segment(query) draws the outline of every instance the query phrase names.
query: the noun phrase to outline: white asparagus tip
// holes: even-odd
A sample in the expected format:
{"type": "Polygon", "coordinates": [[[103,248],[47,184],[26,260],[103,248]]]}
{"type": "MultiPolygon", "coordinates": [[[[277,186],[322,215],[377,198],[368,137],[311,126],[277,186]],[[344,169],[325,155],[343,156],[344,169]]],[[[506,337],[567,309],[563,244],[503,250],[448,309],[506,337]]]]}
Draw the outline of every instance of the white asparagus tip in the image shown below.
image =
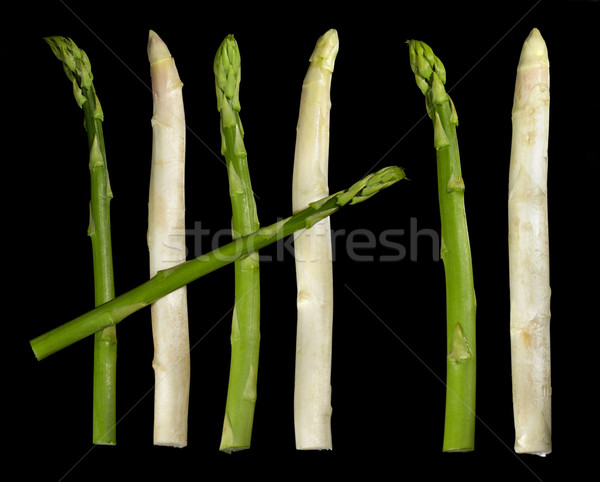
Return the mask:
{"type": "Polygon", "coordinates": [[[157,62],[162,60],[171,59],[171,55],[169,50],[167,46],[161,38],[152,30],[149,31],[148,46],[148,55],[149,61],[151,65],[157,62]]]}
{"type": "Polygon", "coordinates": [[[321,61],[323,68],[333,73],[335,60],[339,49],[339,40],[337,32],[335,29],[330,29],[318,39],[314,50],[309,60],[311,62],[321,61]]]}
{"type": "Polygon", "coordinates": [[[546,44],[540,32],[537,28],[533,28],[529,35],[525,41],[523,46],[519,63],[519,67],[524,67],[542,64],[549,64],[548,52],[546,44]]]}

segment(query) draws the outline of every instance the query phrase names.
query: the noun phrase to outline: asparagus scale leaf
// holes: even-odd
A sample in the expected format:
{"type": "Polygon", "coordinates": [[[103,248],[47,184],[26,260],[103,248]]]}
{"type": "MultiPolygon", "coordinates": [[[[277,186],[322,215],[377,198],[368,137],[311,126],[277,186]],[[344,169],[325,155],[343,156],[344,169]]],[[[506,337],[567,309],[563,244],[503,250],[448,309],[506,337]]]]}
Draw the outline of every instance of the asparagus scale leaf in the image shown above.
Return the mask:
{"type": "Polygon", "coordinates": [[[458,118],[454,104],[445,89],[446,71],[443,64],[428,45],[421,41],[408,40],[410,65],[418,87],[425,96],[427,112],[433,123],[434,145],[436,151],[438,191],[441,223],[441,254],[445,270],[447,321],[447,347],[446,402],[443,452],[461,452],[474,450],[475,415],[476,354],[475,349],[476,305],[470,245],[464,201],[465,184],[462,175],[457,135],[458,118]]]}
{"type": "MultiPolygon", "coordinates": [[[[114,298],[114,284],[110,222],[110,202],[112,195],[108,174],[102,124],[104,116],[93,82],[93,76],[88,55],[69,38],[56,36],[45,38],[55,56],[61,61],[66,75],[72,83],[75,100],[84,113],[84,125],[87,132],[89,151],[89,164],[91,184],[90,217],[88,231],[91,241],[92,249],[95,295],[96,307],[114,298]]],[[[116,444],[116,368],[117,346],[116,330],[114,326],[109,326],[95,334],[94,353],[93,406],[93,443],[111,445],[116,444]]]]}
{"type": "Polygon", "coordinates": [[[345,205],[359,203],[405,178],[404,170],[396,166],[389,166],[358,181],[348,189],[326,197],[309,205],[309,207],[289,217],[262,228],[248,235],[240,237],[210,252],[167,269],[159,271],[153,278],[101,305],[31,340],[30,344],[37,359],[41,360],[69,346],[74,343],[108,327],[116,325],[129,316],[169,293],[237,260],[278,241],[301,229],[309,228],[322,219],[336,212],[345,205]]]}

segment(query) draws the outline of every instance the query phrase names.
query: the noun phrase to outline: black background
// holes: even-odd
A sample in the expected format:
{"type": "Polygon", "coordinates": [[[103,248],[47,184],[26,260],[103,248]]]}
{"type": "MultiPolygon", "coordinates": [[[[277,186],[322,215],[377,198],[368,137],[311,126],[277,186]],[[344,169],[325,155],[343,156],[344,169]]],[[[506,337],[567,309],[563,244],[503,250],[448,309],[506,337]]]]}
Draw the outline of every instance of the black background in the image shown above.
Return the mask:
{"type": "MultiPolygon", "coordinates": [[[[3,358],[11,388],[1,390],[11,406],[4,414],[7,465],[15,466],[26,478],[50,480],[145,480],[230,479],[239,476],[284,480],[304,476],[323,480],[350,474],[409,480],[485,480],[495,476],[519,480],[557,480],[566,466],[576,481],[598,448],[593,435],[598,429],[592,388],[597,385],[597,345],[591,332],[599,316],[591,307],[597,284],[594,279],[597,242],[593,228],[597,217],[592,198],[598,177],[597,77],[590,69],[597,66],[599,3],[590,1],[554,2],[424,3],[284,4],[217,2],[52,2],[4,12],[5,36],[1,45],[3,113],[5,243],[10,268],[5,273],[4,343],[12,352],[3,358]],[[229,340],[234,274],[230,266],[188,285],[192,367],[188,447],[179,449],[152,446],[153,386],[150,310],[139,311],[118,325],[118,445],[106,447],[91,445],[92,341],[88,338],[38,363],[33,356],[28,340],[93,308],[91,252],[87,236],[89,176],[83,118],[61,67],[42,38],[51,35],[69,36],[89,55],[105,117],[104,129],[113,199],[111,206],[116,291],[121,293],[147,280],[147,193],[150,170],[152,103],[146,49],[148,30],[153,28],[170,47],[183,81],[187,125],[187,225],[217,231],[229,228],[230,214],[226,172],[221,156],[212,67],[213,56],[225,35],[233,32],[241,49],[243,73],[241,99],[250,169],[262,225],[291,214],[291,178],[300,89],[316,39],[329,28],[337,28],[341,43],[332,84],[330,191],[342,190],[371,170],[394,164],[404,167],[409,178],[362,204],[344,209],[332,217],[332,228],[347,233],[336,238],[333,373],[333,452],[298,452],[294,447],[293,406],[296,293],[293,255],[282,246],[266,248],[262,254],[284,258],[262,264],[262,338],[257,405],[251,450],[229,455],[219,452],[229,366],[229,340]],[[551,255],[554,452],[546,458],[515,454],[510,375],[509,298],[507,254],[507,190],[515,71],[523,41],[533,27],[539,28],[548,46],[551,65],[551,116],[549,156],[549,198],[551,255]],[[438,233],[439,224],[432,128],[410,69],[405,41],[411,37],[427,42],[446,65],[449,88],[460,118],[459,136],[478,305],[478,364],[476,450],[463,455],[441,452],[445,388],[445,312],[443,268],[429,236],[411,244],[411,225],[438,233]],[[354,252],[373,261],[358,260],[345,249],[349,233],[365,229],[377,236],[389,229],[406,231],[393,240],[417,254],[390,264],[379,257],[396,253],[379,243],[354,252]]],[[[188,237],[190,255],[197,254],[197,238],[188,237]]]]}

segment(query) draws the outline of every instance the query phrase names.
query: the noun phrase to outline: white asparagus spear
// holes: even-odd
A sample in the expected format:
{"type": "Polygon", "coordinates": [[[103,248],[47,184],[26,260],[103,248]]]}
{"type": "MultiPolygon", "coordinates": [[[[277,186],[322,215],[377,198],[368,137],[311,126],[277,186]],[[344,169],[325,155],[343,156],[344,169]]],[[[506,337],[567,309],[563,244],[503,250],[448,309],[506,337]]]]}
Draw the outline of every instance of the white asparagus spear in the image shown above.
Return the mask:
{"type": "MultiPolygon", "coordinates": [[[[298,315],[297,326],[294,413],[296,448],[300,450],[332,449],[331,425],[331,376],[333,297],[332,252],[329,218],[325,218],[309,229],[296,233],[294,239],[297,286],[297,305],[298,315]]],[[[338,36],[336,30],[331,29],[318,39],[303,83],[297,132],[293,177],[293,211],[297,212],[307,207],[309,203],[329,195],[328,172],[330,102],[331,79],[338,48],[338,36]]]]}
{"type": "MultiPolygon", "coordinates": [[[[148,242],[150,257],[150,277],[154,276],[158,271],[186,261],[184,180],[185,164],[185,123],[181,81],[173,59],[166,45],[155,32],[149,31],[148,54],[151,72],[154,109],[151,123],[153,131],[152,158],[149,201],[148,242]]],[[[154,445],[182,447],[187,445],[187,432],[190,368],[189,338],[186,287],[182,287],[151,304],[152,327],[154,342],[155,400],[154,429],[154,445]]]]}
{"type": "Polygon", "coordinates": [[[533,29],[523,45],[517,71],[512,119],[513,128],[509,178],[509,200],[508,204],[509,232],[510,324],[514,419],[515,427],[515,452],[545,455],[551,451],[551,385],[550,362],[550,297],[547,186],[549,119],[549,63],[546,45],[538,29],[533,29]]]}

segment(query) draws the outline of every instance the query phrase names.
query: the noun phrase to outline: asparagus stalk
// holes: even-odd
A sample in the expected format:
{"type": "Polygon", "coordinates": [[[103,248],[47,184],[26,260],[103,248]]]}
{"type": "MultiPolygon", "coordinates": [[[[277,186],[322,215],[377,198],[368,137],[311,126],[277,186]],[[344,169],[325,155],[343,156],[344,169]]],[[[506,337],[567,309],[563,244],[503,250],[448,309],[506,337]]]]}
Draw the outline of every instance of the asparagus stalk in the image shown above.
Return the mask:
{"type": "MultiPolygon", "coordinates": [[[[73,91],[77,103],[84,113],[84,124],[87,134],[89,150],[89,163],[91,186],[90,215],[88,231],[91,240],[92,250],[94,281],[95,305],[99,306],[115,297],[110,224],[110,201],[112,197],[107,167],[102,123],[104,119],[103,112],[95,90],[90,62],[86,53],[82,50],[69,38],[54,36],[45,39],[55,55],[63,64],[64,71],[73,85],[73,91]]],[[[110,326],[95,334],[94,347],[93,408],[93,426],[92,435],[94,444],[112,445],[116,444],[116,372],[117,340],[115,326],[110,326]]]]}
{"type": "MultiPolygon", "coordinates": [[[[153,31],[149,31],[148,54],[151,73],[154,109],[151,123],[153,132],[152,155],[148,211],[148,241],[150,260],[150,277],[155,276],[158,271],[180,264],[186,257],[185,232],[185,197],[184,193],[186,128],[181,81],[174,61],[165,42],[153,31]]],[[[155,403],[153,440],[155,445],[181,447],[187,446],[187,428],[190,382],[190,354],[186,287],[184,286],[155,301],[151,307],[152,328],[154,341],[155,403]]]]}
{"type": "Polygon", "coordinates": [[[309,207],[291,216],[248,235],[236,239],[210,252],[172,267],[160,271],[151,279],[99,306],[31,340],[30,344],[37,359],[41,360],[100,330],[117,324],[130,315],[149,305],[158,299],[189,283],[286,237],[301,229],[308,229],[324,218],[331,215],[347,204],[355,204],[365,201],[380,191],[405,178],[404,170],[395,166],[390,166],[367,176],[354,184],[348,189],[326,197],[318,201],[310,203],[309,207]]]}
{"type": "MultiPolygon", "coordinates": [[[[326,217],[309,229],[295,232],[294,243],[297,286],[297,309],[298,313],[296,351],[294,410],[296,448],[300,450],[332,449],[331,420],[331,375],[333,308],[333,280],[330,218],[326,217]]],[[[328,181],[329,130],[330,118],[330,89],[335,60],[339,46],[337,31],[332,28],[319,38],[310,59],[310,64],[303,82],[296,141],[292,193],[293,212],[298,212],[312,202],[329,194],[328,181]]]]}
{"type": "Polygon", "coordinates": [[[508,213],[509,231],[510,324],[514,419],[515,427],[515,452],[528,453],[544,456],[552,451],[551,430],[550,316],[549,243],[548,232],[547,181],[548,160],[547,156],[549,129],[549,63],[546,45],[538,29],[534,28],[524,42],[517,69],[512,120],[513,127],[509,177],[508,213]]]}
{"type": "MultiPolygon", "coordinates": [[[[234,263],[235,285],[235,302],[232,319],[230,372],[220,450],[228,453],[250,447],[257,392],[257,382],[260,336],[260,282],[258,253],[254,252],[234,263]]],[[[244,133],[239,113],[241,108],[239,98],[241,71],[239,48],[233,35],[228,35],[218,49],[214,61],[214,69],[217,100],[217,108],[220,113],[221,152],[226,160],[232,209],[232,227],[234,239],[247,235],[259,229],[257,210],[252,188],[243,137],[244,133]]]]}
{"type": "Polygon", "coordinates": [[[441,255],[445,269],[447,324],[447,360],[445,424],[443,446],[443,452],[461,452],[474,450],[475,415],[476,354],[475,347],[476,304],[470,247],[464,201],[465,186],[462,175],[456,130],[458,119],[454,104],[445,90],[446,73],[443,64],[434,54],[429,46],[420,41],[409,40],[410,63],[418,86],[426,98],[427,111],[433,122],[434,132],[434,146],[436,150],[439,204],[441,221],[441,255]]]}

